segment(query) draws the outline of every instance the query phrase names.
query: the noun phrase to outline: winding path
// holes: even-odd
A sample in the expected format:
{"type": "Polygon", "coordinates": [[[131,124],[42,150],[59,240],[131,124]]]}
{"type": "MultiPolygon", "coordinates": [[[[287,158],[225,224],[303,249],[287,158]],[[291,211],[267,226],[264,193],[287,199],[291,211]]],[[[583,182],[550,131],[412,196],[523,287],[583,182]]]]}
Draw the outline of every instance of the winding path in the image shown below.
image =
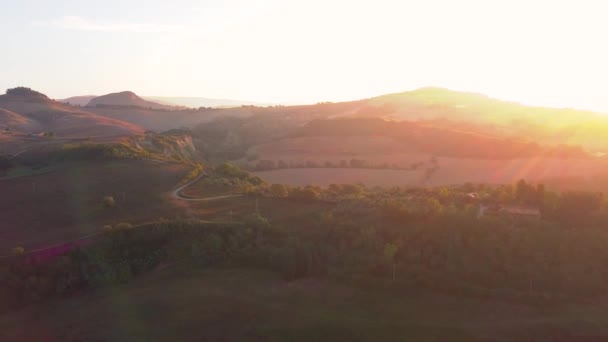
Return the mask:
{"type": "Polygon", "coordinates": [[[181,195],[181,192],[186,188],[193,184],[202,178],[208,176],[208,174],[204,170],[201,174],[191,181],[180,187],[174,190],[171,194],[171,196],[179,200],[190,201],[210,201],[224,199],[229,198],[240,197],[243,195],[241,194],[224,195],[207,197],[197,198],[192,198],[181,195]]]}
{"type": "MultiPolygon", "coordinates": [[[[66,241],[54,244],[50,246],[40,248],[28,251],[24,254],[37,259],[42,260],[56,257],[65,254],[66,252],[75,248],[85,246],[91,243],[94,239],[102,234],[102,232],[97,232],[66,241]]],[[[171,196],[178,200],[191,201],[209,201],[229,198],[240,197],[243,195],[239,194],[217,196],[197,198],[191,198],[182,196],[181,191],[193,184],[202,178],[209,175],[203,171],[199,176],[184,185],[179,187],[171,192],[171,196]]],[[[0,259],[10,258],[15,256],[12,254],[5,255],[0,255],[0,259]]],[[[204,220],[200,221],[211,224],[217,224],[218,222],[204,220]]],[[[150,224],[151,222],[137,224],[137,226],[142,226],[150,224]]],[[[159,162],[165,162],[163,161],[153,160],[149,159],[149,160],[159,162]]]]}

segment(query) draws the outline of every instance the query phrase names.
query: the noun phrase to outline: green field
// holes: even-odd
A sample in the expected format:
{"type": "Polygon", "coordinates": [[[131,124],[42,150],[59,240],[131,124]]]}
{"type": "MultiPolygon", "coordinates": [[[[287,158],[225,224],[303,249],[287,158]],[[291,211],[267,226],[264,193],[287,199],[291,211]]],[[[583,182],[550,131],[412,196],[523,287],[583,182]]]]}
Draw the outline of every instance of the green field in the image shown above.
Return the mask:
{"type": "Polygon", "coordinates": [[[385,287],[380,290],[380,284],[354,285],[325,279],[307,278],[289,282],[274,273],[241,269],[207,270],[169,267],[138,278],[126,285],[30,307],[0,317],[0,340],[131,341],[165,340],[176,341],[447,341],[499,341],[503,340],[540,341],[569,334],[588,336],[608,332],[608,310],[591,305],[580,305],[575,309],[569,306],[542,308],[491,300],[450,296],[422,291],[406,292],[385,287]]]}
{"type": "Polygon", "coordinates": [[[28,250],[51,245],[100,231],[103,225],[127,222],[135,224],[147,222],[163,217],[168,218],[184,214],[183,210],[172,201],[168,193],[188,172],[191,167],[187,165],[135,160],[109,160],[108,161],[74,162],[58,164],[52,171],[41,174],[33,174],[11,179],[0,180],[0,188],[5,196],[0,196],[0,215],[4,224],[0,224],[0,255],[6,254],[12,247],[23,246],[28,250]],[[115,207],[105,208],[102,201],[105,196],[113,196],[116,202],[115,207]]]}
{"type": "Polygon", "coordinates": [[[320,202],[305,202],[282,199],[263,197],[243,196],[211,201],[188,202],[188,214],[194,217],[198,217],[210,220],[216,220],[224,222],[228,221],[232,218],[234,220],[239,220],[258,211],[262,216],[266,218],[272,223],[280,224],[299,223],[306,223],[315,218],[315,215],[331,208],[332,204],[320,202]]]}

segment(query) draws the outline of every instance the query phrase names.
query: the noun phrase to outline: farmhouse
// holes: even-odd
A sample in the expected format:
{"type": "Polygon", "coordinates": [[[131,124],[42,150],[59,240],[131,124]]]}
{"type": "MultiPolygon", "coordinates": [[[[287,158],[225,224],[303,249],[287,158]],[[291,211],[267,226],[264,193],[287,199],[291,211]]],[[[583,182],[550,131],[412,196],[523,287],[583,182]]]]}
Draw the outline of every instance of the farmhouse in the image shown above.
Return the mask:
{"type": "Polygon", "coordinates": [[[523,206],[509,205],[488,205],[480,204],[478,214],[478,218],[486,216],[498,216],[514,218],[526,218],[541,219],[541,214],[539,209],[534,207],[523,206]]]}

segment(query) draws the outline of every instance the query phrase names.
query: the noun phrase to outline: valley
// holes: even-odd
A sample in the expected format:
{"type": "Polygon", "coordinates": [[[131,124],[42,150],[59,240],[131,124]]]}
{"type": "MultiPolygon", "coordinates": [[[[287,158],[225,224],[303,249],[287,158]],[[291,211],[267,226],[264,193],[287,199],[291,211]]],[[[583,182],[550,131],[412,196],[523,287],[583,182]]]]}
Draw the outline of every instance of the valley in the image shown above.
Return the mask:
{"type": "Polygon", "coordinates": [[[125,341],[270,341],[573,342],[608,341],[608,99],[606,89],[608,50],[603,43],[608,28],[603,1],[382,0],[340,1],[140,0],[4,1],[0,7],[1,50],[0,59],[0,341],[96,342],[125,341]]]}
{"type": "MultiPolygon", "coordinates": [[[[558,126],[531,134],[526,124],[509,122],[502,111],[486,117],[496,103],[473,95],[434,89],[352,102],[294,106],[215,108],[186,108],[153,104],[129,91],[87,99],[94,104],[81,107],[56,102],[31,89],[17,88],[0,97],[1,121],[0,191],[10,196],[0,196],[0,281],[0,337],[7,339],[61,339],[72,340],[174,337],[178,326],[185,340],[215,339],[236,340],[394,340],[395,336],[424,341],[444,340],[481,341],[565,339],[606,335],[603,318],[606,206],[602,192],[608,191],[608,177],[603,140],[594,138],[591,145],[576,136],[557,138],[574,124],[570,112],[548,111],[563,116],[558,126]],[[455,99],[473,106],[468,114],[449,109],[455,99]],[[533,217],[518,216],[518,211],[539,213],[533,217]],[[82,315],[68,314],[76,306],[82,315]],[[127,302],[129,309],[115,314],[127,302]]],[[[521,106],[501,104],[532,126],[544,114],[523,114],[521,106]]],[[[603,118],[584,112],[581,120],[595,120],[597,134],[603,132],[603,118]]]]}

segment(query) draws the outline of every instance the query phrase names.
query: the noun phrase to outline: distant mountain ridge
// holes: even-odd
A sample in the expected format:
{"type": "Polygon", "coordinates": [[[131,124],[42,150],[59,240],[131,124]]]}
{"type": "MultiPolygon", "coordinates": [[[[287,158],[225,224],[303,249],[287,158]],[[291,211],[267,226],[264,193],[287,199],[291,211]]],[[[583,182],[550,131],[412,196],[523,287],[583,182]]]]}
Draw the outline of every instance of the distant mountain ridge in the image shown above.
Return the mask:
{"type": "Polygon", "coordinates": [[[145,108],[167,110],[179,109],[175,106],[166,105],[150,101],[145,100],[140,97],[134,93],[130,91],[124,91],[122,92],[113,93],[93,98],[88,102],[87,107],[108,106],[128,106],[145,108]]]}
{"type": "Polygon", "coordinates": [[[4,95],[0,95],[0,128],[25,134],[33,134],[52,133],[56,136],[61,137],[121,136],[128,136],[143,132],[142,128],[134,124],[116,119],[105,117],[88,111],[82,108],[76,108],[51,99],[41,93],[25,87],[9,88],[4,95]]]}
{"type": "MultiPolygon", "coordinates": [[[[391,94],[348,102],[327,102],[308,105],[263,107],[259,106],[242,106],[226,108],[211,108],[204,106],[193,108],[176,107],[147,100],[129,91],[109,94],[91,99],[85,108],[76,108],[64,105],[70,112],[85,111],[104,117],[130,123],[146,130],[161,131],[178,128],[190,128],[224,117],[251,117],[250,126],[264,122],[266,134],[273,134],[288,126],[299,126],[317,119],[356,118],[379,118],[384,120],[422,122],[425,127],[434,127],[450,133],[457,131],[505,139],[525,140],[545,145],[578,145],[594,153],[608,153],[608,115],[582,110],[534,107],[495,99],[476,93],[454,91],[442,88],[430,87],[406,92],[391,94]]],[[[37,92],[29,93],[13,89],[12,98],[17,99],[27,97],[28,102],[60,104],[37,92]]],[[[24,112],[0,106],[19,115],[24,112]]],[[[168,98],[155,97],[158,101],[165,102],[168,98]]],[[[16,120],[14,116],[5,113],[5,117],[16,120]]]]}
{"type": "Polygon", "coordinates": [[[57,101],[75,106],[79,106],[83,107],[87,105],[91,100],[99,96],[95,95],[85,95],[83,96],[77,96],[71,97],[64,99],[58,99],[57,101]]]}
{"type": "Polygon", "coordinates": [[[219,99],[199,97],[176,97],[154,96],[146,96],[145,99],[169,105],[178,105],[192,108],[209,107],[217,108],[236,107],[245,105],[260,106],[271,106],[277,104],[252,101],[248,101],[227,99],[219,99]]]}
{"type": "MultiPolygon", "coordinates": [[[[252,101],[247,101],[227,99],[219,99],[199,97],[177,97],[155,96],[138,96],[140,99],[154,103],[152,108],[157,109],[158,105],[162,105],[172,107],[179,107],[198,108],[202,107],[209,108],[224,108],[237,107],[245,105],[254,106],[271,106],[277,104],[271,103],[267,103],[252,101]]],[[[80,107],[88,106],[90,102],[101,96],[93,95],[84,95],[82,96],[75,96],[63,99],[58,99],[57,101],[80,107]]],[[[144,106],[147,105],[149,109],[150,104],[145,104],[139,103],[139,105],[135,104],[130,105],[144,106]]],[[[114,99],[106,99],[102,101],[117,101],[114,99]]],[[[118,105],[117,103],[113,103],[113,105],[118,105]]],[[[114,93],[118,95],[122,93],[114,93]]]]}

